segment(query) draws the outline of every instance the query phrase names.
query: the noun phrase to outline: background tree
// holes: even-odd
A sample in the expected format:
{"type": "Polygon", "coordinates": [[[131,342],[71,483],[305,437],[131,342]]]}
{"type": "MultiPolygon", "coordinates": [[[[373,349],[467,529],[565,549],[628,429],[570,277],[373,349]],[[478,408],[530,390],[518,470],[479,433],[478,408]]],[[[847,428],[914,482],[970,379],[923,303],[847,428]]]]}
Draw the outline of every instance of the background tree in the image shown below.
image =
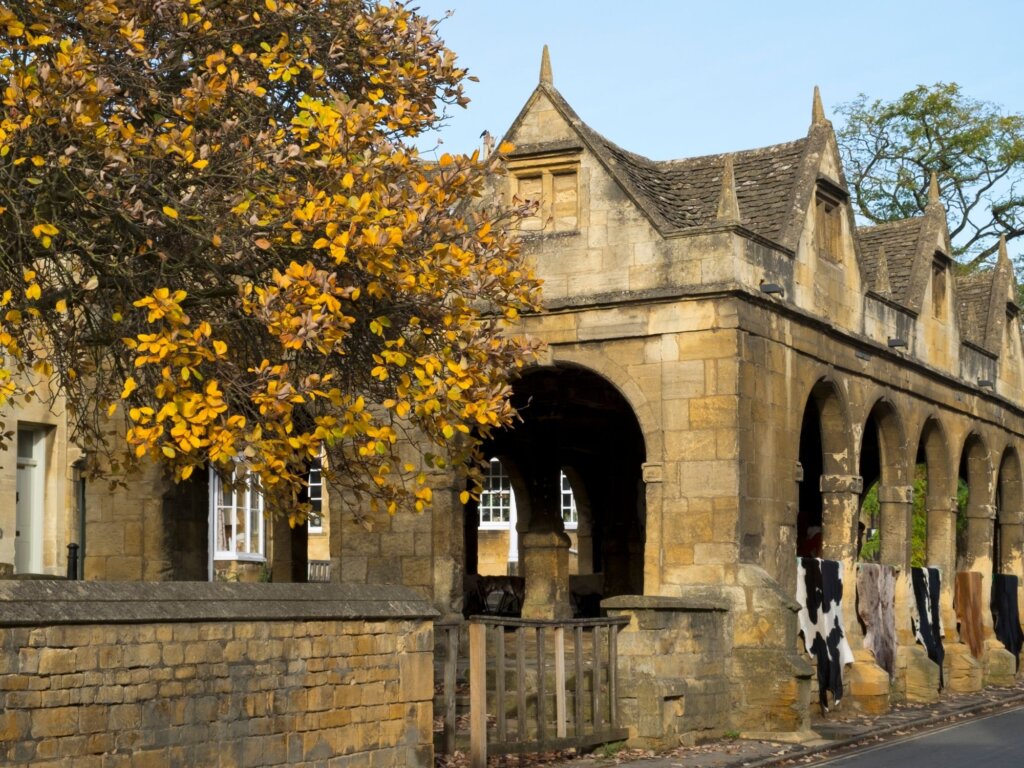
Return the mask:
{"type": "Polygon", "coordinates": [[[835,109],[846,121],[836,134],[857,214],[876,224],[918,215],[925,209],[931,172],[936,172],[940,196],[947,210],[954,254],[970,267],[984,263],[996,254],[1001,233],[1009,243],[1024,233],[1024,116],[1004,113],[998,106],[967,97],[957,84],[938,83],[932,86],[919,86],[890,102],[869,99],[864,95],[835,109]]]}
{"type": "Polygon", "coordinates": [[[0,341],[8,367],[0,370],[0,397],[65,397],[76,437],[104,467],[118,474],[146,457],[163,462],[178,480],[209,463],[228,473],[237,459],[258,476],[270,509],[295,511],[308,462],[326,450],[333,480],[347,480],[389,510],[428,503],[431,493],[419,462],[395,457],[402,428],[437,446],[427,465],[465,460],[476,436],[510,421],[509,378],[531,353],[527,342],[503,333],[503,323],[537,306],[538,284],[501,228],[509,213],[471,205],[491,171],[475,154],[423,163],[409,141],[436,126],[444,106],[465,104],[461,83],[465,75],[437,35],[436,24],[402,5],[351,0],[11,0],[0,4],[0,341]]]}

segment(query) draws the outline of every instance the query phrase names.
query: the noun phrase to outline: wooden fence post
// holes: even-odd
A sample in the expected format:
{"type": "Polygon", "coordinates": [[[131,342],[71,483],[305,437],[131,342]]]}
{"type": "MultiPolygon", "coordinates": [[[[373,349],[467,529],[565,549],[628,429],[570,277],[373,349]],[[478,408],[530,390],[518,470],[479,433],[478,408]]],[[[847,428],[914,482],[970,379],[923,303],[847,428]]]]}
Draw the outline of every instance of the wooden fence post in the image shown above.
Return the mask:
{"type": "Polygon", "coordinates": [[[469,626],[470,730],[470,768],[487,768],[487,713],[486,668],[486,624],[471,622],[469,626]]]}

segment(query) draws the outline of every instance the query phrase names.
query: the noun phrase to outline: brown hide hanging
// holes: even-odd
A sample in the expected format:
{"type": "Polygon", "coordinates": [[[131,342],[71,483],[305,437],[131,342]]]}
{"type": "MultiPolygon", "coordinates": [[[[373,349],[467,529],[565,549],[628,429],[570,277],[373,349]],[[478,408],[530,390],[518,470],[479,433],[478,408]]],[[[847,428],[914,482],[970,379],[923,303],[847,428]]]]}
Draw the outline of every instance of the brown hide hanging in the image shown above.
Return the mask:
{"type": "Polygon", "coordinates": [[[895,654],[896,642],[895,619],[895,570],[892,566],[867,563],[859,563],[857,567],[857,613],[864,629],[864,646],[873,652],[876,663],[892,677],[895,671],[895,654]]]}
{"type": "Polygon", "coordinates": [[[958,621],[960,638],[962,642],[968,646],[972,655],[979,660],[982,656],[984,641],[982,618],[982,582],[980,573],[970,571],[957,573],[955,579],[954,608],[958,621]]]}

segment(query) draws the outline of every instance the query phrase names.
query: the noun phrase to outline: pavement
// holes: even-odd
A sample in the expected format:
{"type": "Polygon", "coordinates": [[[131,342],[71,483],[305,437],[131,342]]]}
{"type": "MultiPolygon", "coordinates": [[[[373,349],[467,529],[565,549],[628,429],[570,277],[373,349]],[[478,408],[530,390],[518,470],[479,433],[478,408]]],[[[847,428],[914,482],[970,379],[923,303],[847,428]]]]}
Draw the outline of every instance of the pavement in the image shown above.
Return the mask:
{"type": "Polygon", "coordinates": [[[637,763],[636,768],[768,768],[772,766],[795,766],[812,764],[824,759],[915,733],[993,712],[1024,707],[1024,680],[1019,680],[1014,687],[988,688],[981,692],[961,694],[944,692],[937,703],[926,705],[914,704],[894,706],[887,714],[872,716],[864,715],[847,708],[813,718],[811,726],[814,733],[810,740],[795,744],[759,740],[727,739],[690,747],[681,747],[664,754],[641,750],[625,750],[614,755],[581,757],[565,763],[566,768],[583,768],[588,765],[596,767],[637,763]]]}

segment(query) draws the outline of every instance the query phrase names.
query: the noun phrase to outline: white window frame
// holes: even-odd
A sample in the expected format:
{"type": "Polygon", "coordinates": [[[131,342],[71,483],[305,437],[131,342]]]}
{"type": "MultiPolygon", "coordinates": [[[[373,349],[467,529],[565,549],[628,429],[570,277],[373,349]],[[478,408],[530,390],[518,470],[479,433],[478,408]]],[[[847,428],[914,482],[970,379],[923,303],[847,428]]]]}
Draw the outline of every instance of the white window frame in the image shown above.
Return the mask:
{"type": "MultiPolygon", "coordinates": [[[[210,547],[214,561],[235,561],[266,562],[266,531],[263,496],[259,489],[256,477],[247,472],[244,486],[233,490],[224,488],[219,474],[212,466],[209,470],[209,486],[210,506],[209,521],[210,547]],[[237,542],[239,536],[243,536],[243,550],[220,547],[220,533],[222,524],[226,532],[230,527],[230,542],[237,542]],[[238,511],[244,516],[244,530],[238,531],[238,511]],[[223,525],[225,510],[230,513],[231,526],[223,525]],[[229,503],[222,503],[224,495],[228,495],[229,503]]],[[[242,465],[236,465],[236,473],[242,465]]]]}
{"type": "Polygon", "coordinates": [[[575,530],[578,526],[578,512],[571,483],[564,471],[560,471],[560,506],[563,523],[566,530],[575,530]]]}
{"type": "Polygon", "coordinates": [[[490,460],[489,468],[484,477],[484,487],[478,503],[479,529],[486,530],[504,530],[514,526],[516,518],[515,495],[511,485],[511,480],[500,461],[496,457],[490,460]],[[485,510],[505,510],[504,519],[496,521],[492,519],[485,521],[483,517],[485,510]],[[500,495],[507,493],[508,502],[507,506],[500,502],[500,495]],[[490,500],[495,496],[499,497],[498,502],[492,504],[490,500]],[[495,480],[498,484],[497,489],[490,486],[495,480]]]}
{"type": "Polygon", "coordinates": [[[308,534],[324,534],[323,517],[323,459],[319,457],[311,463],[307,479],[307,495],[310,506],[310,512],[307,520],[308,534]],[[314,483],[314,473],[318,481],[314,483]],[[313,524],[316,520],[320,524],[313,524]]]}

